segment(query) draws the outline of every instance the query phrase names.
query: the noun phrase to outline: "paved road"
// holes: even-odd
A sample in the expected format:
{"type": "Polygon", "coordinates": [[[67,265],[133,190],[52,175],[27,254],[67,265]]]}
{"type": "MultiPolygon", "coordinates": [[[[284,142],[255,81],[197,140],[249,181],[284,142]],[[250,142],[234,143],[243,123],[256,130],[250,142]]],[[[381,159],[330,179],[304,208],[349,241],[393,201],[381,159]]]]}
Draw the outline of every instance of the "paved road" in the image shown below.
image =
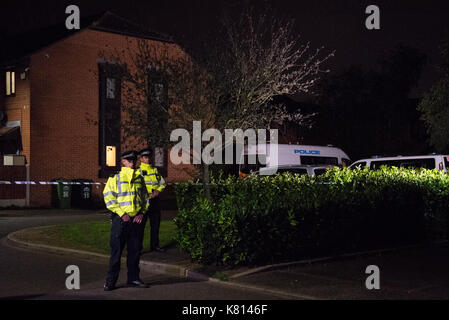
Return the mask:
{"type": "MultiPolygon", "coordinates": [[[[185,278],[142,271],[142,279],[152,286],[147,289],[136,289],[122,287],[112,292],[105,293],[102,288],[107,265],[106,259],[89,260],[71,255],[61,255],[30,251],[7,246],[3,237],[0,247],[0,299],[117,299],[186,300],[268,300],[285,299],[293,300],[304,299],[449,299],[449,246],[424,246],[388,252],[364,255],[344,259],[285,267],[281,269],[249,274],[233,279],[233,285],[202,281],[193,281],[185,278]],[[65,268],[72,263],[80,268],[81,278],[81,290],[66,290],[65,285],[66,276],[65,268]],[[380,290],[368,290],[364,284],[368,276],[365,272],[368,265],[377,265],[380,270],[380,290]],[[250,289],[257,286],[258,290],[250,289]]],[[[90,219],[108,219],[107,214],[89,215],[66,211],[63,215],[46,212],[22,216],[0,213],[0,238],[11,232],[29,227],[90,219]]],[[[118,284],[122,286],[125,282],[123,271],[118,284]]]]}
{"type": "Polygon", "coordinates": [[[364,299],[449,299],[449,246],[420,246],[388,252],[348,258],[339,260],[300,265],[253,274],[239,278],[239,282],[246,284],[254,285],[274,290],[280,288],[287,293],[306,296],[312,299],[364,299]],[[378,271],[378,288],[367,289],[366,284],[367,279],[372,275],[373,271],[366,272],[368,266],[376,266],[378,271]],[[268,275],[273,280],[269,282],[266,281],[268,275]]]}
{"type": "MultiPolygon", "coordinates": [[[[281,299],[286,297],[246,289],[229,287],[209,282],[193,281],[183,278],[146,272],[142,272],[141,278],[152,286],[147,289],[123,288],[110,292],[103,292],[102,287],[107,266],[105,260],[88,260],[78,257],[30,251],[9,246],[4,237],[9,233],[28,227],[47,225],[92,219],[107,219],[106,215],[96,215],[76,214],[69,211],[70,215],[55,215],[47,214],[43,216],[36,214],[28,216],[17,216],[6,214],[0,214],[0,235],[2,239],[0,247],[0,299],[147,299],[186,300],[238,300],[242,299],[261,300],[281,299]],[[80,268],[81,290],[66,290],[65,285],[66,277],[65,270],[68,265],[76,265],[80,268]]],[[[123,271],[117,285],[124,285],[126,275],[123,271]]],[[[127,270],[124,266],[122,270],[127,270]]]]}

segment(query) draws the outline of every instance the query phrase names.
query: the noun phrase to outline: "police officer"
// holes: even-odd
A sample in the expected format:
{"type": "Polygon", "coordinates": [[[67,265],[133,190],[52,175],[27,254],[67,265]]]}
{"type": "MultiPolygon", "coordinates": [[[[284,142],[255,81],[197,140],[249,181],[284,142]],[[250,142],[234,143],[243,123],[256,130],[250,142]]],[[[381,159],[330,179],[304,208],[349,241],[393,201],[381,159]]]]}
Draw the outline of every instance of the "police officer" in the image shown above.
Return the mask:
{"type": "Polygon", "coordinates": [[[159,231],[161,216],[161,210],[160,206],[159,195],[164,189],[166,185],[163,177],[159,174],[157,169],[150,164],[151,152],[152,151],[148,148],[139,151],[141,163],[139,171],[144,179],[150,199],[150,206],[147,215],[150,221],[150,251],[164,252],[165,250],[159,247],[159,231]]]}
{"type": "Polygon", "coordinates": [[[127,246],[127,286],[144,288],[147,287],[142,281],[139,276],[140,271],[139,267],[141,242],[144,226],[143,222],[145,212],[148,211],[149,199],[147,191],[145,187],[145,182],[136,167],[137,155],[137,151],[130,151],[121,154],[122,167],[120,172],[109,178],[103,192],[105,202],[107,209],[113,212],[110,241],[111,253],[108,271],[104,290],[109,291],[114,289],[119,275],[121,259],[121,254],[126,244],[127,246]]]}

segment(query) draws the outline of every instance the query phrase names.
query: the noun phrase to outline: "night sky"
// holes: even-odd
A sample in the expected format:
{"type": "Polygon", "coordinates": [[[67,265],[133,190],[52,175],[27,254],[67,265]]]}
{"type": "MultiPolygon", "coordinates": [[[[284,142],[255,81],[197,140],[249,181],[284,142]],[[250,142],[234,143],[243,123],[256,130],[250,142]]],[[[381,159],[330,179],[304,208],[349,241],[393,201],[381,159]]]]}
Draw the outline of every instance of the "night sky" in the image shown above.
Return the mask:
{"type": "Polygon", "coordinates": [[[241,9],[242,3],[254,3],[259,7],[269,4],[280,14],[287,15],[295,19],[297,34],[305,41],[310,41],[313,47],[323,47],[330,52],[335,49],[336,55],[327,65],[333,72],[343,71],[352,65],[360,65],[368,68],[374,65],[382,56],[387,54],[395,45],[402,44],[411,46],[428,55],[430,60],[423,73],[419,87],[412,95],[419,96],[438,78],[437,66],[440,60],[439,56],[438,45],[446,30],[449,30],[449,1],[445,0],[413,1],[375,0],[321,0],[311,1],[293,0],[247,1],[224,0],[216,1],[205,0],[185,1],[78,1],[32,1],[17,0],[2,2],[0,14],[0,37],[9,37],[38,28],[60,23],[63,29],[66,16],[65,9],[70,4],[78,4],[82,17],[109,10],[142,25],[178,37],[194,37],[199,31],[212,30],[222,9],[226,8],[235,12],[241,9]],[[367,30],[365,26],[366,13],[365,8],[371,4],[376,4],[380,9],[381,30],[367,30]]]}

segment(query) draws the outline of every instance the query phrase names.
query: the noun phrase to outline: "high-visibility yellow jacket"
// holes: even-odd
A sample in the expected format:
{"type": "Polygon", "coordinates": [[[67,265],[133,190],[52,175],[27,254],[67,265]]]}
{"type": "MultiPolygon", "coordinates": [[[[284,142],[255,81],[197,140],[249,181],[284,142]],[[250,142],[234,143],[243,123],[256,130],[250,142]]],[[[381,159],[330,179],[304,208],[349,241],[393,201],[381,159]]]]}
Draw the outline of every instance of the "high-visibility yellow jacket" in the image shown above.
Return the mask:
{"type": "Polygon", "coordinates": [[[166,184],[164,179],[163,178],[158,172],[157,168],[154,167],[150,164],[141,163],[139,170],[143,178],[144,178],[148,193],[150,194],[155,190],[161,191],[165,188],[166,184]]]}
{"type": "Polygon", "coordinates": [[[121,217],[125,214],[127,214],[131,217],[135,216],[139,213],[144,213],[148,210],[149,204],[149,198],[148,193],[145,187],[145,182],[138,170],[125,167],[122,167],[120,172],[109,178],[103,192],[104,199],[107,209],[115,213],[121,217]]]}

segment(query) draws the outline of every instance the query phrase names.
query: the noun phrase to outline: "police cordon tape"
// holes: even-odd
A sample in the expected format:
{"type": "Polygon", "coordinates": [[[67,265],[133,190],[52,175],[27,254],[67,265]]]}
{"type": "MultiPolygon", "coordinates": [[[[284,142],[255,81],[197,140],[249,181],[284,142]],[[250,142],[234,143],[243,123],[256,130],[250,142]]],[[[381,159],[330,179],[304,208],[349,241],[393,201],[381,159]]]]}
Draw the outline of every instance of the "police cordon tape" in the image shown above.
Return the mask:
{"type": "Polygon", "coordinates": [[[95,182],[58,182],[34,181],[0,181],[0,185],[9,185],[14,184],[25,185],[29,184],[30,185],[56,185],[60,184],[71,185],[80,185],[84,184],[97,185],[105,184],[107,183],[95,182]]]}
{"type": "MultiPolygon", "coordinates": [[[[75,182],[63,181],[59,182],[55,181],[47,182],[49,181],[0,181],[0,185],[11,185],[15,184],[20,185],[57,185],[61,184],[66,185],[106,185],[106,182],[75,182]]],[[[337,182],[320,182],[320,184],[337,184],[337,182]]],[[[201,183],[191,183],[191,185],[197,185],[202,186],[205,184],[201,183]]],[[[166,185],[175,185],[178,183],[166,183],[166,185]]],[[[213,183],[209,183],[209,185],[216,185],[213,183]]],[[[340,182],[341,185],[344,182],[340,182]]]]}
{"type": "MultiPolygon", "coordinates": [[[[20,185],[57,185],[61,184],[66,185],[106,185],[106,182],[77,182],[63,181],[59,182],[55,181],[47,182],[49,181],[0,181],[0,185],[11,185],[15,184],[20,185]]],[[[192,183],[192,185],[203,185],[205,184],[199,183],[192,183]]],[[[166,185],[174,185],[177,183],[166,183],[166,185]]],[[[214,184],[209,184],[212,185],[214,184]]]]}
{"type": "MultiPolygon", "coordinates": [[[[57,185],[61,184],[66,185],[104,185],[107,183],[105,182],[77,182],[63,181],[59,182],[55,181],[47,182],[49,181],[0,181],[0,185],[10,185],[14,184],[23,185],[57,185]]],[[[175,183],[173,183],[166,183],[166,185],[171,185],[175,183]]]]}

